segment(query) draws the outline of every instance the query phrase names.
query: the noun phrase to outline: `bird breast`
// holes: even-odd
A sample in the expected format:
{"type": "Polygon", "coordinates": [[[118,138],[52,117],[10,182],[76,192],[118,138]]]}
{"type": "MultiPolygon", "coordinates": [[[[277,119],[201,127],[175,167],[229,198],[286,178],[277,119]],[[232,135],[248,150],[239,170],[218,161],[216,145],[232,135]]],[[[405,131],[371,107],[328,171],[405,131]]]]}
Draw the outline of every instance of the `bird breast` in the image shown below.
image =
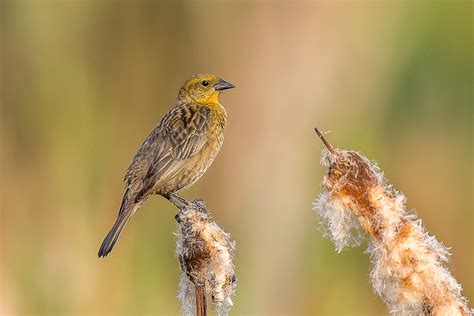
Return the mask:
{"type": "Polygon", "coordinates": [[[183,190],[191,186],[206,172],[213,162],[221,148],[224,140],[224,132],[226,119],[225,112],[220,112],[212,111],[207,132],[207,142],[199,152],[188,161],[188,168],[186,168],[178,175],[175,183],[179,183],[181,184],[169,191],[177,192],[183,190]]]}

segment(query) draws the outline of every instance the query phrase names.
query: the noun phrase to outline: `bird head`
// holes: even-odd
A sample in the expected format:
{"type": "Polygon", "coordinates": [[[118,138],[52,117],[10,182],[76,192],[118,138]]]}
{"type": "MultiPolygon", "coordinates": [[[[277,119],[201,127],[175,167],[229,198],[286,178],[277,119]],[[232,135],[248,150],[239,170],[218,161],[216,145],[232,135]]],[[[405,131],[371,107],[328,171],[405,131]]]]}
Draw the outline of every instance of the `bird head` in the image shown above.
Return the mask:
{"type": "Polygon", "coordinates": [[[200,75],[196,75],[187,80],[181,88],[179,92],[178,99],[191,99],[195,102],[205,104],[213,104],[218,103],[218,98],[222,90],[230,89],[235,87],[234,85],[226,81],[215,75],[201,74],[200,75]]]}

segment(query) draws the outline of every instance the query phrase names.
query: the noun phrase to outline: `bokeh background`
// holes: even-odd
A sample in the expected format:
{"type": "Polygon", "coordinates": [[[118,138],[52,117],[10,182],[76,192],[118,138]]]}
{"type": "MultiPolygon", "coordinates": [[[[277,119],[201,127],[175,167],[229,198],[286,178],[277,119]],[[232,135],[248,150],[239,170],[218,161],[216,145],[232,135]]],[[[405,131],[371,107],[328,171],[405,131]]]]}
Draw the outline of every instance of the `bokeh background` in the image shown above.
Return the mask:
{"type": "Polygon", "coordinates": [[[451,270],[461,284],[468,299],[474,300],[473,193],[473,106],[472,93],[473,63],[472,2],[451,1],[313,2],[184,2],[156,3],[149,1],[122,3],[107,1],[2,1],[0,5],[1,39],[1,119],[0,124],[1,158],[1,315],[175,315],[181,311],[176,295],[179,272],[174,252],[175,208],[161,197],[152,197],[128,225],[112,254],[104,260],[97,259],[98,247],[115,218],[123,191],[122,177],[134,152],[175,100],[179,86],[192,74],[205,72],[218,74],[239,87],[223,94],[221,101],[229,111],[225,145],[209,172],[184,196],[204,198],[218,221],[237,241],[238,290],[232,315],[387,315],[386,307],[373,295],[368,280],[368,259],[362,246],[337,255],[332,244],[317,230],[318,219],[312,209],[325,170],[318,164],[322,145],[313,132],[314,126],[333,131],[328,137],[336,146],[359,150],[378,162],[391,182],[407,195],[409,205],[421,217],[426,228],[452,250],[451,270]]]}

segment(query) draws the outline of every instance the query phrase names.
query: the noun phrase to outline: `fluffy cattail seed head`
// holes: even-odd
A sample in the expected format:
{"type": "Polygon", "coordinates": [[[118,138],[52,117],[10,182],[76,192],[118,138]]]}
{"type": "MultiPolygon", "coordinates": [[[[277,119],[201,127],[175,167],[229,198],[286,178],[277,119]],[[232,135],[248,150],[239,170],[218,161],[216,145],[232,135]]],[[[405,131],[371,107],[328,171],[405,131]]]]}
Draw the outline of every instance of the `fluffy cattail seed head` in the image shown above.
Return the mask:
{"type": "MultiPolygon", "coordinates": [[[[335,244],[338,251],[347,246],[358,244],[362,235],[366,235],[369,242],[368,252],[371,260],[371,269],[370,276],[374,290],[384,301],[393,315],[471,315],[472,311],[467,307],[467,301],[461,294],[461,288],[446,266],[449,255],[448,250],[424,230],[420,221],[406,211],[406,198],[385,182],[382,174],[376,164],[356,152],[337,149],[328,146],[328,150],[323,150],[322,163],[329,167],[323,181],[323,192],[315,203],[315,209],[328,230],[328,235],[335,244]]],[[[320,132],[318,135],[328,144],[320,132]]]]}
{"type": "Polygon", "coordinates": [[[219,315],[226,315],[233,303],[231,298],[234,294],[236,289],[235,267],[233,262],[235,243],[230,239],[230,235],[223,230],[211,217],[202,201],[194,201],[182,207],[176,218],[180,225],[177,234],[177,254],[182,272],[179,295],[178,296],[182,303],[184,315],[193,315],[195,311],[195,296],[194,285],[204,286],[206,296],[210,297],[219,315]]]}

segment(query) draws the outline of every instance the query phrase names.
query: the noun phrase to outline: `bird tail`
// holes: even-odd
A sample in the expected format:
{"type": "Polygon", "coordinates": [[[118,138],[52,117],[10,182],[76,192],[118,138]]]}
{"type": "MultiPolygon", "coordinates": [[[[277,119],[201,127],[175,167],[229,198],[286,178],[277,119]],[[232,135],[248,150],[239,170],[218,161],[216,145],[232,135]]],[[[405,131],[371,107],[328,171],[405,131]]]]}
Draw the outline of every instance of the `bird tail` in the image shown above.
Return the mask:
{"type": "Polygon", "coordinates": [[[132,202],[132,206],[128,201],[128,189],[124,196],[120,210],[116,220],[109,232],[104,239],[99,250],[98,255],[100,257],[104,257],[108,255],[112,250],[121,233],[123,229],[126,225],[131,216],[135,213],[139,206],[138,204],[132,202]]]}

